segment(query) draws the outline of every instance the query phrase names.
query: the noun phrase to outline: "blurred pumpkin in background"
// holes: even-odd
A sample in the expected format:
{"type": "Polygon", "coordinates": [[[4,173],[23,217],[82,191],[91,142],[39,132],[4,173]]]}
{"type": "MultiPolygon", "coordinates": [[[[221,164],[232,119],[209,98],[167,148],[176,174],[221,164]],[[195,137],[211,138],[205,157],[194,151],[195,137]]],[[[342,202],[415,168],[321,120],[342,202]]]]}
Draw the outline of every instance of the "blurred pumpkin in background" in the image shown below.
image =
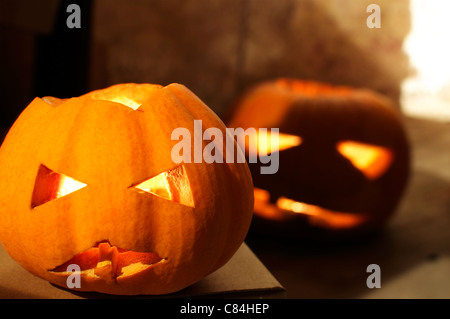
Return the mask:
{"type": "MultiPolygon", "coordinates": [[[[274,174],[260,174],[259,163],[249,163],[255,187],[255,198],[253,230],[288,236],[299,236],[317,239],[342,238],[371,233],[382,228],[394,211],[404,190],[408,178],[410,162],[408,140],[398,111],[384,96],[368,90],[284,78],[276,80],[257,84],[242,95],[235,104],[228,126],[234,128],[279,128],[279,171],[274,174]]],[[[265,154],[272,142],[269,135],[252,137],[258,142],[258,147],[252,147],[248,138],[245,147],[246,153],[255,152],[265,154]]]]}
{"type": "Polygon", "coordinates": [[[193,131],[194,119],[201,119],[205,128],[212,127],[220,129],[226,137],[224,123],[194,94],[182,85],[120,84],[75,98],[61,99],[51,97],[35,98],[19,117],[10,130],[0,150],[0,240],[7,252],[28,271],[57,285],[68,288],[67,281],[74,273],[81,277],[80,291],[94,291],[113,294],[166,294],[185,288],[224,265],[244,241],[252,217],[253,191],[251,176],[246,163],[174,163],[171,157],[171,150],[175,142],[170,139],[173,130],[180,127],[193,131]]]}

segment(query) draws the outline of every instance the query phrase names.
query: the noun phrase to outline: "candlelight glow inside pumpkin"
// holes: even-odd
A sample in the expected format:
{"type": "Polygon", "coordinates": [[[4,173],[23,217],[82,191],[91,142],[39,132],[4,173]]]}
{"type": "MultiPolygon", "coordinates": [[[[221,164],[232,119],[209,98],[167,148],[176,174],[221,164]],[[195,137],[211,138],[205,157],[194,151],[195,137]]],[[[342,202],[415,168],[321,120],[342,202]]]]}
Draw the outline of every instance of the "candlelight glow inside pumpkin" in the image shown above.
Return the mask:
{"type": "Polygon", "coordinates": [[[134,110],[137,110],[140,106],[142,104],[140,104],[128,97],[124,96],[119,96],[109,99],[108,100],[112,102],[116,102],[122,104],[131,108],[134,110]]]}
{"type": "Polygon", "coordinates": [[[373,180],[383,175],[390,166],[393,159],[393,155],[391,151],[386,148],[374,145],[353,141],[342,141],[337,144],[338,151],[345,157],[350,160],[352,164],[364,174],[368,179],[373,180]]]}
{"type": "Polygon", "coordinates": [[[174,129],[181,127],[194,132],[194,120],[201,119],[204,129],[212,127],[220,130],[225,140],[226,126],[200,99],[182,85],[121,84],[69,99],[60,99],[52,97],[35,98],[12,126],[0,149],[0,240],[6,251],[28,271],[58,286],[67,287],[67,280],[74,274],[80,276],[81,287],[76,290],[131,295],[172,293],[193,284],[224,265],[240,247],[247,233],[252,216],[253,188],[250,172],[246,163],[173,163],[171,151],[175,143],[170,137],[174,129]],[[77,265],[80,271],[72,272],[70,265],[77,265]]]}
{"type": "Polygon", "coordinates": [[[278,139],[274,138],[271,134],[271,132],[260,132],[259,130],[250,133],[248,138],[248,142],[245,146],[247,154],[251,155],[253,154],[262,156],[271,154],[273,148],[279,151],[288,149],[294,147],[301,145],[302,140],[300,137],[292,135],[280,133],[278,135],[278,139]]]}
{"type": "Polygon", "coordinates": [[[53,171],[45,166],[41,164],[38,171],[32,197],[31,203],[31,207],[34,208],[47,202],[55,199],[63,197],[72,193],[87,186],[87,185],[72,178],[63,174],[60,174],[53,171]]]}
{"type": "MultiPolygon", "coordinates": [[[[326,84],[290,79],[281,79],[259,84],[248,90],[237,102],[228,127],[257,128],[279,128],[280,135],[279,160],[279,171],[274,175],[259,174],[259,163],[250,163],[255,187],[254,230],[285,235],[313,237],[318,239],[344,237],[372,232],[381,228],[394,211],[406,184],[409,170],[409,144],[400,118],[388,100],[375,92],[347,87],[336,87],[326,84]]],[[[269,154],[276,142],[269,137],[258,138],[259,146],[245,145],[248,157],[254,153],[269,154]]]]}
{"type": "Polygon", "coordinates": [[[309,221],[310,225],[318,226],[336,229],[345,229],[355,227],[363,223],[368,218],[366,214],[360,214],[356,215],[348,212],[341,212],[327,209],[319,206],[297,201],[283,197],[279,197],[276,201],[275,205],[271,204],[270,192],[258,188],[254,188],[255,206],[255,211],[259,212],[259,216],[270,219],[281,221],[285,219],[285,216],[279,214],[280,210],[281,210],[288,214],[297,214],[307,216],[309,221]]]}
{"type": "Polygon", "coordinates": [[[174,201],[178,203],[192,207],[194,206],[191,190],[184,166],[179,166],[175,168],[142,182],[133,187],[144,192],[151,193],[163,198],[174,201]]]}

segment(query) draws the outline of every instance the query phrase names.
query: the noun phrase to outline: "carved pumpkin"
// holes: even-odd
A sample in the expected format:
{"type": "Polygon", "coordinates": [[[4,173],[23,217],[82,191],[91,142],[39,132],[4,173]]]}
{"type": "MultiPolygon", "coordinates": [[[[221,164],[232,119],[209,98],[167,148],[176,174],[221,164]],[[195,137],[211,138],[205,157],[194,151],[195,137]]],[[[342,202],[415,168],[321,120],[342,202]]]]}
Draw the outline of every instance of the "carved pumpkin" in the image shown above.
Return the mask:
{"type": "Polygon", "coordinates": [[[115,294],[163,294],[177,291],[190,285],[224,265],[243,242],[252,218],[253,190],[251,177],[247,164],[219,163],[188,163],[174,164],[171,158],[171,149],[175,142],[170,139],[174,128],[182,127],[193,130],[193,119],[203,119],[203,127],[217,127],[225,134],[225,126],[213,112],[190,91],[182,85],[122,84],[89,93],[80,97],[63,100],[51,97],[34,99],[11,128],[0,150],[0,240],[8,253],[28,271],[64,288],[71,273],[69,265],[78,265],[82,291],[94,291],[115,294]]]}
{"type": "MultiPolygon", "coordinates": [[[[233,127],[279,128],[279,171],[272,175],[262,175],[259,170],[260,164],[249,164],[255,187],[254,225],[251,229],[292,236],[303,236],[317,239],[338,238],[370,233],[381,228],[392,214],[403,192],[409,172],[409,150],[407,138],[399,116],[388,100],[372,91],[347,87],[335,87],[330,85],[293,79],[280,79],[257,85],[246,92],[237,102],[229,126],[233,127]]],[[[258,140],[257,149],[247,142],[247,152],[266,152],[271,143],[270,137],[254,137],[249,138],[258,140]]]]}

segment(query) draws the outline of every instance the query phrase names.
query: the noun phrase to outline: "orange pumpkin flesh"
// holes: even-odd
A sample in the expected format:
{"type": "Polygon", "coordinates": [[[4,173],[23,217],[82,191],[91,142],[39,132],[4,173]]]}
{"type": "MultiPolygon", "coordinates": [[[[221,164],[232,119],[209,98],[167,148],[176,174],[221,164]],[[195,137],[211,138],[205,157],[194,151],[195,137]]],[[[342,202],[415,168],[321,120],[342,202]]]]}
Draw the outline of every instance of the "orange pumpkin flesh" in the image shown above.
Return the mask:
{"type": "Polygon", "coordinates": [[[224,265],[244,241],[252,216],[253,196],[251,176],[246,163],[173,163],[170,150],[177,141],[171,141],[171,133],[175,128],[184,127],[193,133],[194,119],[202,119],[204,131],[210,127],[220,128],[226,138],[226,128],[217,116],[197,97],[182,85],[121,84],[89,93],[78,98],[62,99],[51,97],[35,98],[13,125],[0,148],[0,241],[8,253],[28,271],[57,285],[66,287],[69,274],[63,269],[73,261],[82,265],[80,290],[119,294],[166,294],[185,288],[224,265]]]}
{"type": "MultiPolygon", "coordinates": [[[[280,135],[279,146],[279,171],[273,175],[260,175],[260,164],[250,164],[255,186],[254,230],[286,236],[297,236],[317,239],[338,238],[347,238],[357,235],[364,235],[380,229],[392,214],[400,198],[406,184],[409,171],[409,144],[400,118],[390,102],[380,95],[368,90],[333,86],[325,84],[293,79],[280,79],[254,85],[237,102],[228,126],[246,128],[255,127],[279,128],[280,135]]],[[[253,136],[258,142],[258,149],[246,144],[247,152],[270,153],[270,136],[253,136]]]]}

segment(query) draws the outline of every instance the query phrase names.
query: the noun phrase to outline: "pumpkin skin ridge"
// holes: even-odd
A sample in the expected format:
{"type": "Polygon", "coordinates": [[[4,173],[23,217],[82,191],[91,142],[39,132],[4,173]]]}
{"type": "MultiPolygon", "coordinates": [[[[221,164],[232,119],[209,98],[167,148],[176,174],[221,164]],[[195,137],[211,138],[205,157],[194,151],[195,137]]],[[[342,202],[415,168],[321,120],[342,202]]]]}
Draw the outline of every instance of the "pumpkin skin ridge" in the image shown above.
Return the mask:
{"type": "MultiPolygon", "coordinates": [[[[187,88],[177,83],[173,83],[162,88],[161,89],[167,92],[186,112],[190,114],[192,121],[198,119],[202,119],[202,131],[210,127],[216,127],[220,129],[224,138],[225,138],[225,126],[216,114],[211,110],[197,97],[187,88]],[[196,108],[197,114],[191,108],[187,106],[190,103],[199,103],[202,107],[200,110],[196,108]],[[209,116],[204,116],[205,113],[210,114],[212,118],[210,121],[215,125],[208,125],[209,116]],[[179,96],[179,92],[180,89],[188,92],[185,96],[179,96]],[[188,99],[185,97],[188,95],[188,99]]],[[[221,171],[217,170],[214,174],[207,174],[203,176],[197,181],[189,182],[195,185],[199,185],[203,182],[208,181],[215,181],[223,179],[216,175],[221,171]]],[[[224,260],[228,260],[230,256],[221,256],[217,255],[216,260],[211,262],[211,268],[216,269],[224,265],[224,260]]],[[[207,164],[214,166],[227,164],[225,163],[213,163],[207,164]]],[[[202,140],[202,150],[205,146],[207,141],[202,140]]],[[[231,251],[236,251],[238,247],[234,247],[231,251]]],[[[187,165],[195,165],[195,163],[184,164],[187,165]]],[[[222,228],[223,224],[219,224],[219,228],[222,228]]],[[[208,274],[212,273],[214,271],[210,271],[208,274]]],[[[202,205],[205,203],[201,203],[198,205],[202,205]]],[[[225,239],[222,243],[227,241],[225,239]]],[[[225,156],[224,152],[223,156],[225,156]]],[[[193,188],[192,192],[194,192],[193,188]]]]}
{"type": "MultiPolygon", "coordinates": [[[[221,122],[220,118],[201,101],[201,99],[194,94],[187,88],[176,83],[173,83],[163,88],[163,89],[171,92],[172,96],[185,108],[194,113],[193,118],[206,118],[211,120],[207,121],[203,120],[203,131],[210,127],[218,127],[222,132],[223,142],[223,146],[226,146],[226,140],[227,132],[225,124],[221,122]],[[202,104],[202,108],[197,108],[193,109],[191,105],[196,103],[202,104]],[[205,113],[212,113],[212,119],[202,115],[205,113]],[[216,126],[216,123],[221,123],[221,125],[216,126]],[[187,91],[187,94],[182,94],[187,91]]],[[[226,162],[226,147],[224,147],[223,156],[223,163],[213,163],[208,165],[222,165],[228,168],[240,169],[240,174],[233,173],[240,177],[246,175],[247,178],[243,179],[249,181],[248,187],[252,187],[253,184],[252,177],[245,160],[245,163],[235,163],[233,166],[226,162]]],[[[217,268],[223,266],[225,263],[232,255],[229,254],[221,257],[218,257],[212,268],[217,268]]],[[[235,232],[233,223],[229,223],[229,230],[225,232],[229,237],[233,237],[235,232]]],[[[252,217],[251,214],[247,222],[247,227],[244,231],[240,231],[240,233],[247,234],[252,217]]],[[[251,200],[249,203],[249,209],[253,210],[253,190],[250,194],[251,200]]],[[[237,151],[241,151],[235,140],[234,142],[234,146],[237,151]]],[[[233,240],[238,243],[245,239],[245,235],[243,235],[240,240],[233,240]]],[[[238,244],[230,251],[235,251],[239,248],[240,244],[238,244]]],[[[205,176],[201,178],[211,178],[211,176],[205,176]]],[[[222,245],[228,240],[221,241],[222,245]]],[[[204,147],[206,142],[204,140],[202,147],[204,147]]]]}

